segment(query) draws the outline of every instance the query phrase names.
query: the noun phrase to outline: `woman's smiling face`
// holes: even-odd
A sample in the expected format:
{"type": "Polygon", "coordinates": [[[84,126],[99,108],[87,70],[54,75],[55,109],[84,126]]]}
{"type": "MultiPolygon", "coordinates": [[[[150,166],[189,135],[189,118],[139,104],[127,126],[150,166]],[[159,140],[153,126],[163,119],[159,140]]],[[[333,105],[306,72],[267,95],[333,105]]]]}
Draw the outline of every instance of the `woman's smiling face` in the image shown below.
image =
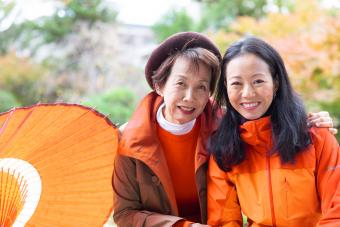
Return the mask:
{"type": "Polygon", "coordinates": [[[179,57],[175,62],[171,70],[171,72],[164,86],[157,89],[158,94],[164,97],[165,107],[163,111],[164,116],[167,121],[177,124],[184,124],[198,117],[203,111],[209,99],[210,95],[211,71],[209,67],[203,63],[198,63],[198,68],[189,60],[183,57],[179,57]]]}
{"type": "Polygon", "coordinates": [[[230,61],[227,65],[225,78],[226,80],[227,91],[230,102],[234,109],[245,118],[251,120],[257,119],[263,116],[267,111],[272,103],[276,87],[270,72],[269,67],[262,59],[253,54],[243,54],[230,61]]]}

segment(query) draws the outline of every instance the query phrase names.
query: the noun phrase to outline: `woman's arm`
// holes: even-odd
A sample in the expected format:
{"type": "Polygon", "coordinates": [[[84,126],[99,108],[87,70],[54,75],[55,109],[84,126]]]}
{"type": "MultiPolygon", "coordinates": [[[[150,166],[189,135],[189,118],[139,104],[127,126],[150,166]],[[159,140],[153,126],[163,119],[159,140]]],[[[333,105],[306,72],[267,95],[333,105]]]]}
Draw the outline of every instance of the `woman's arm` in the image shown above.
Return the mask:
{"type": "Polygon", "coordinates": [[[316,175],[317,173],[317,187],[319,196],[321,203],[322,217],[319,222],[317,226],[340,226],[340,150],[339,145],[334,136],[330,134],[327,130],[323,129],[317,129],[313,128],[311,132],[314,147],[316,152],[317,162],[316,175]]]}
{"type": "Polygon", "coordinates": [[[211,156],[209,164],[207,175],[207,194],[208,216],[208,225],[215,226],[219,226],[238,227],[242,226],[242,218],[241,209],[239,205],[236,191],[235,186],[228,182],[228,178],[226,173],[220,169],[211,156]]]}

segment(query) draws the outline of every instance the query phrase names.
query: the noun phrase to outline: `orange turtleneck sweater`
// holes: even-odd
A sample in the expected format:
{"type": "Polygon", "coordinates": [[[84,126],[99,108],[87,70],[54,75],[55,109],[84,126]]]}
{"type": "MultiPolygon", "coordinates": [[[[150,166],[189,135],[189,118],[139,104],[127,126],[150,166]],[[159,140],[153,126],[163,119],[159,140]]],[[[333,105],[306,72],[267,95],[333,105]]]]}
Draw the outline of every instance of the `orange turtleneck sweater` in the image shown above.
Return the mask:
{"type": "Polygon", "coordinates": [[[159,137],[167,162],[174,189],[179,212],[179,216],[185,218],[190,221],[180,221],[174,226],[186,226],[190,223],[195,222],[200,222],[200,211],[199,202],[195,180],[195,153],[200,125],[197,121],[194,127],[189,133],[182,135],[175,135],[163,129],[158,125],[157,129],[159,137]]]}

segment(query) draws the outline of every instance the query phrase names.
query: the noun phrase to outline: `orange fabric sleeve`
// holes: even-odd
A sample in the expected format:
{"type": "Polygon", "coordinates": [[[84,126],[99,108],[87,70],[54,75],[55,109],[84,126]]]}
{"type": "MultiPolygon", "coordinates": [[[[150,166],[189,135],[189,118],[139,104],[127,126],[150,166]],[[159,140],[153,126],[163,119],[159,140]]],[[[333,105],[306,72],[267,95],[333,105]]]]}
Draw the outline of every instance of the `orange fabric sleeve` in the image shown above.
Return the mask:
{"type": "Polygon", "coordinates": [[[340,225],[340,150],[339,145],[334,136],[329,133],[328,129],[316,129],[312,128],[312,134],[313,144],[315,148],[317,161],[317,187],[321,203],[322,217],[319,222],[317,226],[331,226],[340,225]]]}
{"type": "Polygon", "coordinates": [[[218,226],[239,227],[243,225],[241,210],[238,200],[235,186],[228,182],[228,178],[226,173],[218,167],[217,163],[211,158],[210,158],[208,170],[207,175],[207,194],[208,216],[208,225],[213,226],[218,226]]]}

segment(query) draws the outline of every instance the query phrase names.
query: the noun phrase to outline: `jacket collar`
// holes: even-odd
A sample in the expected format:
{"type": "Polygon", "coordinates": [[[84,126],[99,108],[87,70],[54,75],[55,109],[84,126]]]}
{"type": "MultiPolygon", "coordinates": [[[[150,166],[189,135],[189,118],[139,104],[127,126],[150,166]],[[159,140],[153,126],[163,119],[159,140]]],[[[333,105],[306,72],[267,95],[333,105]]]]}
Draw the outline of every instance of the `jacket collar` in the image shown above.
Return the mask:
{"type": "Polygon", "coordinates": [[[149,163],[153,165],[159,161],[158,151],[159,149],[159,143],[155,142],[158,138],[155,138],[156,130],[156,113],[159,107],[162,102],[162,98],[155,93],[156,92],[151,92],[143,99],[139,105],[124,129],[121,136],[119,153],[124,155],[138,159],[149,163]]]}
{"type": "Polygon", "coordinates": [[[256,146],[265,147],[267,148],[272,146],[272,135],[271,122],[271,118],[270,116],[266,116],[255,120],[247,121],[240,126],[240,135],[242,140],[247,144],[251,146],[256,146]]]}

